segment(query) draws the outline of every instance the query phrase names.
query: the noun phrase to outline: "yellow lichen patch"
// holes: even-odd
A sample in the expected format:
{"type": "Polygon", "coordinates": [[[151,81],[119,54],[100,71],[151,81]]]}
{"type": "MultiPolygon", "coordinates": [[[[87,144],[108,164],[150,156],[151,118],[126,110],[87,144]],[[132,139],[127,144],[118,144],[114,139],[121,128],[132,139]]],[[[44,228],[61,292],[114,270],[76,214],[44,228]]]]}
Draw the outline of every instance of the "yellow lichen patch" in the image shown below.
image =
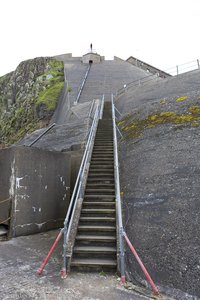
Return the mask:
{"type": "Polygon", "coordinates": [[[160,104],[162,105],[166,104],[166,100],[162,99],[161,101],[160,99],[160,104]]]}
{"type": "Polygon", "coordinates": [[[182,125],[186,125],[190,124],[191,127],[196,127],[200,126],[200,107],[198,106],[193,106],[188,109],[188,113],[182,115],[178,115],[174,112],[168,111],[160,113],[158,113],[154,115],[149,115],[146,119],[130,121],[125,124],[127,125],[121,128],[125,133],[125,138],[141,138],[143,137],[143,133],[145,129],[152,129],[157,127],[160,125],[169,124],[182,125]]]}
{"type": "Polygon", "coordinates": [[[190,125],[193,127],[199,127],[200,124],[196,122],[194,122],[190,125]]]}
{"type": "Polygon", "coordinates": [[[198,96],[197,99],[200,100],[200,96],[198,96]]]}
{"type": "Polygon", "coordinates": [[[193,121],[194,119],[195,118],[191,115],[184,115],[180,116],[175,116],[177,117],[173,119],[172,122],[174,124],[180,124],[189,123],[193,121]]]}
{"type": "Polygon", "coordinates": [[[177,97],[176,102],[182,102],[188,100],[188,96],[183,96],[178,98],[177,97]]]}
{"type": "Polygon", "coordinates": [[[187,110],[193,114],[199,114],[200,112],[200,107],[198,106],[193,106],[191,107],[187,110]]]}
{"type": "Polygon", "coordinates": [[[167,112],[164,112],[160,113],[160,116],[163,117],[172,117],[176,116],[175,112],[169,112],[171,111],[167,112]]]}
{"type": "Polygon", "coordinates": [[[121,126],[125,123],[125,121],[122,121],[118,122],[118,125],[121,126]]]}

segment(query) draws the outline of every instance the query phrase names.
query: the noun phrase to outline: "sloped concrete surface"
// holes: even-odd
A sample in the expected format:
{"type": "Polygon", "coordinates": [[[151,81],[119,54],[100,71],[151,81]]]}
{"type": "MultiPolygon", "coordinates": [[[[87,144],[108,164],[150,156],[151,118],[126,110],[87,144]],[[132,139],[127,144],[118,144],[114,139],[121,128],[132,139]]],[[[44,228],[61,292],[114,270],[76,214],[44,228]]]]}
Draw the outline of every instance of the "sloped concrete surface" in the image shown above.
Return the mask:
{"type": "MultiPolygon", "coordinates": [[[[121,185],[123,196],[124,222],[127,233],[156,282],[169,287],[173,287],[193,295],[194,299],[200,299],[200,237],[198,232],[200,217],[199,185],[200,163],[200,132],[199,121],[184,122],[184,117],[188,115],[192,117],[191,110],[194,106],[199,113],[200,107],[199,95],[200,71],[195,71],[183,75],[179,78],[173,78],[163,82],[136,89],[129,90],[128,94],[116,99],[117,106],[123,113],[129,127],[126,132],[121,125],[121,129],[124,137],[120,142],[120,163],[121,185]],[[183,122],[175,124],[162,119],[154,126],[145,127],[134,129],[133,124],[141,124],[141,120],[148,123],[149,117],[153,119],[160,114],[166,115],[171,112],[182,118],[183,122]],[[187,96],[186,100],[178,102],[178,97],[187,96]]],[[[127,248],[127,266],[131,279],[137,281],[142,281],[142,275],[129,250],[127,248]]]]}

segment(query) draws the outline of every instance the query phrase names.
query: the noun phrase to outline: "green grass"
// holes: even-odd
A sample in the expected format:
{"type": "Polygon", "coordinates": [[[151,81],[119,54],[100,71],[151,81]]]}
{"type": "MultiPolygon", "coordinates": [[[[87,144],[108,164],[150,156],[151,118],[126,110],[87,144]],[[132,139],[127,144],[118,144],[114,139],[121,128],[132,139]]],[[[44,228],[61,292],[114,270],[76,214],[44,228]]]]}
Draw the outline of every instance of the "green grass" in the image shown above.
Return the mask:
{"type": "Polygon", "coordinates": [[[64,82],[60,82],[55,84],[46,90],[40,93],[38,98],[36,102],[36,106],[45,105],[47,111],[54,111],[56,107],[58,100],[62,91],[64,87],[64,82]]]}

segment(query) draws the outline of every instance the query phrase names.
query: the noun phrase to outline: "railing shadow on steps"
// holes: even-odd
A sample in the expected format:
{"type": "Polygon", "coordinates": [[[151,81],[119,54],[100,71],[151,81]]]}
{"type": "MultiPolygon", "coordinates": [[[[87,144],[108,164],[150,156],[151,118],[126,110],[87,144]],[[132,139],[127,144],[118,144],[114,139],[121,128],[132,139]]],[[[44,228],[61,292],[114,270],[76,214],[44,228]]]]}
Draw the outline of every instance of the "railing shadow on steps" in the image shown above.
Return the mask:
{"type": "MultiPolygon", "coordinates": [[[[73,231],[76,231],[78,224],[79,216],[76,210],[78,209],[80,215],[80,208],[82,204],[87,177],[89,169],[90,161],[92,153],[96,132],[99,120],[102,119],[103,114],[104,100],[104,95],[101,100],[98,104],[95,111],[92,124],[89,132],[85,149],[79,170],[74,188],[66,216],[64,223],[64,227],[60,231],[56,239],[37,274],[41,275],[44,269],[62,236],[64,235],[63,248],[63,267],[61,271],[61,277],[64,278],[67,276],[67,271],[68,271],[71,258],[73,245],[74,241],[69,241],[71,233],[72,231],[73,238],[75,235],[73,231]]],[[[94,105],[92,104],[92,110],[94,105]]]]}
{"type": "Polygon", "coordinates": [[[124,284],[126,280],[125,277],[125,259],[124,240],[126,241],[136,259],[140,266],[148,281],[152,287],[153,290],[155,295],[159,295],[159,291],[141,260],[135,249],[128,238],[127,234],[125,233],[123,225],[122,212],[121,198],[120,187],[119,170],[118,149],[116,123],[115,111],[116,109],[114,103],[114,98],[113,94],[111,95],[112,111],[113,128],[114,160],[114,167],[115,187],[116,209],[117,243],[117,261],[118,269],[121,275],[121,283],[124,284]]]}

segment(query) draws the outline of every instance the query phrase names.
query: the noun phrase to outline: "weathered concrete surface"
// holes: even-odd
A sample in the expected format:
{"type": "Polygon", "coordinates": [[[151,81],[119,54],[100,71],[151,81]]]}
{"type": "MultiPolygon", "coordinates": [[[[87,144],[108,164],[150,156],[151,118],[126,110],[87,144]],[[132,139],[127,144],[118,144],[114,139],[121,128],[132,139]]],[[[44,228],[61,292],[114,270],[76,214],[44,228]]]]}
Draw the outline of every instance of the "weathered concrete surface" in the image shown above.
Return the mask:
{"type": "Polygon", "coordinates": [[[0,276],[1,280],[0,291],[0,299],[5,300],[55,300],[104,300],[140,300],[151,299],[148,291],[146,297],[124,288],[120,286],[116,276],[112,276],[103,274],[92,274],[70,273],[66,280],[60,279],[60,272],[62,264],[62,241],[58,246],[43,274],[40,278],[37,273],[45,256],[53,243],[58,232],[52,230],[51,232],[16,238],[9,241],[0,243],[0,276]]]}
{"type": "MultiPolygon", "coordinates": [[[[198,230],[200,218],[199,184],[200,164],[200,131],[199,70],[176,79],[174,78],[167,80],[166,85],[162,83],[130,91],[127,98],[125,96],[118,99],[116,103],[124,112],[125,123],[121,123],[121,128],[124,138],[120,144],[121,184],[123,195],[124,219],[125,229],[130,239],[133,243],[156,282],[163,285],[179,289],[200,298],[200,238],[198,230]],[[184,101],[177,101],[177,97],[188,96],[184,101]]],[[[143,281],[143,277],[132,255],[127,249],[127,269],[132,280],[143,281]]]]}
{"type": "Polygon", "coordinates": [[[117,104],[118,109],[124,114],[125,114],[134,109],[138,109],[141,106],[145,106],[148,102],[148,107],[156,105],[158,101],[168,99],[170,100],[171,97],[177,97],[184,96],[192,92],[198,96],[200,93],[200,70],[196,70],[186,73],[182,74],[177,77],[175,76],[167,79],[161,80],[158,82],[155,80],[153,80],[147,84],[141,85],[135,84],[121,95],[118,97],[117,104]]]}
{"type": "Polygon", "coordinates": [[[41,150],[35,148],[21,147],[14,147],[11,149],[3,150],[1,165],[5,159],[7,150],[10,159],[4,162],[4,166],[3,173],[0,173],[1,183],[3,186],[4,175],[7,180],[5,186],[8,193],[3,196],[9,195],[12,199],[12,208],[11,217],[10,236],[15,236],[24,235],[44,231],[62,226],[69,202],[70,190],[70,174],[71,170],[70,165],[70,158],[68,154],[41,150]]]}
{"type": "Polygon", "coordinates": [[[7,163],[11,161],[12,150],[10,149],[0,150],[0,223],[4,224],[5,225],[9,225],[9,221],[11,205],[11,201],[7,199],[10,197],[9,193],[10,185],[11,169],[11,165],[7,163]]]}

